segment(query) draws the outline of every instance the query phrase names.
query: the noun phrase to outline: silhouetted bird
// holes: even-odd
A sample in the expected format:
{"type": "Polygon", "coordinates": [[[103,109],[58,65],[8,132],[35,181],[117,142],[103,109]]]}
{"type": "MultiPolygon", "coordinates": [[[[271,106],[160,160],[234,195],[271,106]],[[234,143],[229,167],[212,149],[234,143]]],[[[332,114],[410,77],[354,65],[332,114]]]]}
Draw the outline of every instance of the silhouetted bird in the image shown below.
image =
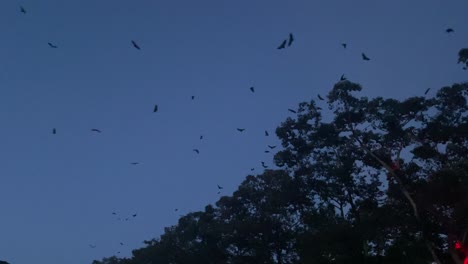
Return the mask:
{"type": "Polygon", "coordinates": [[[289,34],[288,47],[291,46],[292,42],[293,44],[294,38],[292,33],[289,34]]]}
{"type": "Polygon", "coordinates": [[[92,132],[102,133],[101,132],[99,129],[91,129],[92,132]]]}
{"type": "Polygon", "coordinates": [[[341,45],[342,45],[345,50],[347,46],[347,44],[346,43],[342,43],[341,45]]]}
{"type": "Polygon", "coordinates": [[[59,47],[49,42],[48,45],[52,48],[57,48],[59,47]]]}
{"type": "Polygon", "coordinates": [[[274,146],[268,145],[269,148],[272,149],[276,148],[276,146],[274,146]]]}
{"type": "Polygon", "coordinates": [[[287,40],[284,40],[281,44],[277,49],[284,49],[287,43],[287,40]]]}
{"type": "Polygon", "coordinates": [[[140,50],[141,49],[137,43],[133,40],[131,42],[136,49],[140,50]]]}
{"type": "Polygon", "coordinates": [[[157,103],[154,107],[154,108],[153,112],[157,112],[158,110],[158,106],[157,103]]]}
{"type": "Polygon", "coordinates": [[[445,32],[449,33],[453,33],[455,31],[451,28],[449,28],[445,30],[447,31],[445,32]]]}
{"type": "Polygon", "coordinates": [[[425,95],[427,95],[431,88],[430,88],[426,89],[426,90],[424,94],[425,95]]]}
{"type": "Polygon", "coordinates": [[[366,61],[369,61],[371,59],[368,57],[363,53],[362,54],[362,59],[366,61]]]}
{"type": "Polygon", "coordinates": [[[240,132],[242,132],[246,129],[241,128],[237,128],[237,130],[240,132]]]}
{"type": "Polygon", "coordinates": [[[203,135],[200,135],[200,140],[204,139],[203,138],[203,135]]]}
{"type": "Polygon", "coordinates": [[[254,93],[255,92],[254,87],[250,87],[251,92],[254,93]]]}
{"type": "Polygon", "coordinates": [[[265,163],[263,161],[261,163],[263,168],[268,168],[267,164],[266,166],[265,163]]]}
{"type": "Polygon", "coordinates": [[[175,211],[177,212],[178,210],[176,207],[175,211]]]}
{"type": "Polygon", "coordinates": [[[320,100],[324,100],[324,98],[319,95],[321,94],[319,94],[317,95],[320,100]]]}
{"type": "Polygon", "coordinates": [[[249,169],[252,171],[253,171],[256,169],[254,168],[249,169]]]}
{"type": "Polygon", "coordinates": [[[132,162],[131,165],[138,165],[140,163],[138,162],[132,162]]]}
{"type": "Polygon", "coordinates": [[[55,128],[53,128],[52,133],[52,134],[56,134],[56,132],[57,132],[55,128]]]}
{"type": "Polygon", "coordinates": [[[340,76],[340,81],[343,81],[348,79],[344,76],[344,75],[343,73],[341,77],[340,76]]]}
{"type": "Polygon", "coordinates": [[[293,113],[298,113],[296,111],[292,109],[289,109],[287,110],[293,113]]]}
{"type": "Polygon", "coordinates": [[[263,152],[268,153],[271,151],[266,150],[263,152]]]}
{"type": "Polygon", "coordinates": [[[92,248],[96,248],[96,245],[93,245],[89,244],[89,247],[92,248]]]}
{"type": "Polygon", "coordinates": [[[194,100],[195,98],[195,96],[191,96],[191,99],[194,100]]]}
{"type": "Polygon", "coordinates": [[[121,241],[120,244],[120,245],[124,245],[121,241]]]}
{"type": "Polygon", "coordinates": [[[193,151],[197,153],[198,154],[199,154],[199,150],[197,149],[193,149],[193,151]]]}
{"type": "Polygon", "coordinates": [[[267,132],[265,129],[265,136],[269,136],[268,130],[267,132]]]}
{"type": "Polygon", "coordinates": [[[26,11],[23,6],[20,6],[20,12],[24,14],[26,14],[26,11]]]}
{"type": "Polygon", "coordinates": [[[137,213],[136,213],[132,215],[132,217],[136,217],[137,215],[137,213]]]}
{"type": "Polygon", "coordinates": [[[217,187],[219,190],[223,189],[223,187],[219,185],[217,185],[217,187]]]}
{"type": "Polygon", "coordinates": [[[111,213],[114,215],[116,215],[116,213],[114,212],[111,213]]]}
{"type": "Polygon", "coordinates": [[[218,190],[217,194],[221,194],[220,190],[219,192],[218,190]]]}

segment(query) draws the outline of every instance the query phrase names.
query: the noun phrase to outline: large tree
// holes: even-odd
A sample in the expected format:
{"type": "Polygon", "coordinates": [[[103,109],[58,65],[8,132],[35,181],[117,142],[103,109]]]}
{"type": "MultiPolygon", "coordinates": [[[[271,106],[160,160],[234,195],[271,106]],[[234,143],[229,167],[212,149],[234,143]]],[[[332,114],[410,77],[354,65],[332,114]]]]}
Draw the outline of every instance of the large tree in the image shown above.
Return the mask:
{"type": "Polygon", "coordinates": [[[433,97],[419,96],[403,100],[359,97],[362,88],[359,84],[345,80],[336,83],[327,96],[328,110],[323,111],[314,100],[300,103],[296,117],[285,120],[275,131],[284,146],[273,158],[280,170],[267,170],[261,175],[247,177],[232,196],[224,196],[214,205],[207,206],[204,211],[191,213],[182,217],[177,225],[167,228],[160,238],[145,242],[146,246],[134,251],[131,259],[106,258],[93,264],[202,263],[376,263],[461,263],[463,245],[468,243],[468,83],[463,83],[441,88],[433,97]]]}

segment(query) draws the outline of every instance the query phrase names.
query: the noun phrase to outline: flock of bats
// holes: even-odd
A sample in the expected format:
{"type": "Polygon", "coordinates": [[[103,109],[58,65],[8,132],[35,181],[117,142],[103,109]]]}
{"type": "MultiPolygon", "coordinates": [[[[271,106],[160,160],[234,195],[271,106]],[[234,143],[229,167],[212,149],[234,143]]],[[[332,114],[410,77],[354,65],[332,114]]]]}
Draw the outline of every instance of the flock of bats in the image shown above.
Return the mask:
{"type": "MultiPolygon", "coordinates": [[[[277,48],[279,50],[281,50],[291,46],[295,39],[293,34],[289,32],[289,37],[283,40],[277,48]]],[[[129,217],[122,218],[118,216],[117,220],[123,220],[128,221],[132,218],[138,217],[136,212],[129,217]]],[[[131,43],[134,48],[141,51],[141,46],[135,42],[137,41],[131,40],[131,43]]],[[[370,59],[365,53],[361,53],[362,60],[366,61],[370,61],[370,59]]],[[[59,48],[57,45],[50,42],[48,42],[48,47],[55,49],[59,48]]],[[[268,153],[277,146],[268,145],[269,150],[265,150],[265,153],[268,153]]],[[[24,14],[28,13],[23,6],[20,6],[20,12],[24,14]]],[[[102,133],[102,131],[94,127],[91,131],[97,133],[102,133]]],[[[158,112],[159,108],[157,104],[155,104],[153,110],[154,113],[158,112]]],[[[220,194],[223,187],[217,184],[218,194],[220,194]]],[[[446,33],[454,33],[454,30],[451,28],[446,29],[446,33]]],[[[261,164],[264,169],[269,168],[262,160],[261,164]]],[[[52,134],[57,134],[57,128],[52,128],[52,134]]],[[[347,43],[341,43],[341,45],[345,50],[347,47],[347,43]]],[[[324,99],[319,93],[317,96],[319,100],[323,101],[324,99]]],[[[200,154],[200,149],[193,149],[194,153],[200,154]]],[[[255,88],[250,86],[250,91],[255,94],[255,88]]],[[[340,81],[346,80],[344,74],[340,77],[340,81]]],[[[292,109],[288,109],[289,112],[296,114],[297,112],[292,109]]],[[[238,131],[241,132],[245,131],[245,128],[237,128],[238,131]]],[[[138,165],[140,162],[131,162],[130,165],[138,165]]],[[[92,248],[96,248],[96,245],[90,244],[89,247],[92,248]]],[[[269,136],[269,132],[265,130],[265,136],[269,136]]],[[[429,92],[430,88],[425,91],[425,96],[429,92]]],[[[112,215],[117,215],[117,212],[112,212],[112,215]]],[[[196,96],[191,96],[191,99],[194,100],[196,96]]],[[[201,135],[199,140],[203,139],[203,135],[201,135]]],[[[323,108],[317,107],[318,111],[323,108]]],[[[176,207],[175,212],[179,211],[176,207]]],[[[253,167],[250,171],[254,171],[253,167]]],[[[121,241],[120,245],[124,245],[121,241]]]]}

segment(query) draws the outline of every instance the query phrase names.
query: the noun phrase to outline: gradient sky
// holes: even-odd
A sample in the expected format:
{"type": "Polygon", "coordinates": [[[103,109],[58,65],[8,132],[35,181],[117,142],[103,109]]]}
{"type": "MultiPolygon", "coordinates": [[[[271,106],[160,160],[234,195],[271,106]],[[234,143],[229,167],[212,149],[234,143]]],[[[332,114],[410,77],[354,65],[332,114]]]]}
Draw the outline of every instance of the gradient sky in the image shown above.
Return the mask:
{"type": "Polygon", "coordinates": [[[339,0],[235,0],[151,0],[40,0],[0,0],[0,212],[0,258],[15,264],[45,263],[52,264],[83,264],[121,252],[120,256],[130,256],[131,250],[143,246],[142,241],[158,237],[165,227],[177,223],[179,215],[202,209],[219,198],[217,184],[224,186],[223,194],[230,195],[255,166],[255,174],[262,171],[261,160],[271,165],[273,154],[265,154],[266,145],[280,145],[273,131],[289,115],[288,108],[296,109],[298,103],[327,93],[343,73],[352,81],[363,84],[363,95],[402,98],[423,94],[426,88],[433,87],[429,95],[442,86],[468,80],[468,72],[456,64],[458,50],[468,46],[468,0],[359,0],[355,1],[339,0]],[[281,50],[275,49],[292,32],[296,39],[291,47],[281,50]],[[112,211],[124,218],[135,212],[139,215],[129,221],[119,221],[112,211]],[[130,40],[134,40],[142,47],[139,51],[132,47],[130,40]],[[372,59],[367,62],[360,59],[363,51],[372,59]],[[91,133],[90,128],[102,129],[102,134],[91,133]],[[49,49],[47,42],[53,42],[59,49],[49,49]],[[455,34],[444,33],[449,26],[455,30],[455,34]],[[19,12],[20,4],[28,11],[25,15],[19,12]],[[159,104],[159,112],[152,113],[154,104],[159,104]],[[341,46],[342,42],[349,43],[345,51],[341,46]],[[270,131],[270,137],[264,137],[264,130],[270,131]],[[52,135],[52,128],[57,128],[57,135],[52,135]],[[200,150],[199,156],[193,151],[194,147],[200,150]],[[246,128],[242,134],[235,128],[246,128]],[[248,89],[255,86],[255,94],[248,89]]]}

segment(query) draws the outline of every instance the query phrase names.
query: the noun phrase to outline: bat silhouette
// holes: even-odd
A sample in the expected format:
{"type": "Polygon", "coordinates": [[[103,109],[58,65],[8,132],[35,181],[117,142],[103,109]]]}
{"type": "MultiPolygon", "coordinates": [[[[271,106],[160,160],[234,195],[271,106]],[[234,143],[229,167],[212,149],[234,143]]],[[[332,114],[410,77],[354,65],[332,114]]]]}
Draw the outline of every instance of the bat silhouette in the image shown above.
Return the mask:
{"type": "Polygon", "coordinates": [[[20,6],[20,12],[24,14],[26,14],[26,11],[23,6],[20,6]]]}
{"type": "Polygon", "coordinates": [[[198,154],[199,154],[199,150],[197,149],[193,149],[193,151],[197,153],[198,154]]]}
{"type": "Polygon", "coordinates": [[[59,47],[49,42],[48,45],[52,48],[57,48],[59,47]]]}
{"type": "Polygon", "coordinates": [[[254,87],[250,87],[251,92],[254,93],[255,92],[254,87]]]}
{"type": "Polygon", "coordinates": [[[324,98],[319,95],[321,94],[319,94],[317,95],[320,100],[324,100],[324,98]]]}
{"type": "Polygon", "coordinates": [[[343,73],[341,77],[340,76],[340,81],[342,81],[347,80],[347,79],[343,73]]]}
{"type": "Polygon", "coordinates": [[[291,32],[289,35],[288,47],[291,46],[292,42],[293,44],[294,39],[293,35],[291,32]]]}
{"type": "Polygon", "coordinates": [[[346,43],[342,43],[341,45],[342,45],[345,50],[347,46],[347,44],[346,43]]]}
{"type": "Polygon", "coordinates": [[[53,128],[52,133],[52,134],[56,134],[56,128],[53,128]]]}
{"type": "Polygon", "coordinates": [[[223,187],[219,185],[217,185],[217,187],[219,190],[223,189],[223,187]]]}
{"type": "Polygon", "coordinates": [[[455,31],[451,28],[449,28],[445,30],[447,31],[445,32],[449,33],[453,33],[455,31]]]}
{"type": "Polygon", "coordinates": [[[269,136],[268,130],[267,132],[265,129],[265,136],[269,136]]]}
{"type": "Polygon", "coordinates": [[[281,44],[277,49],[284,49],[286,45],[287,41],[288,40],[284,40],[281,44]]]}
{"type": "Polygon", "coordinates": [[[293,113],[298,113],[296,111],[292,109],[289,109],[287,110],[293,113]]]}
{"type": "Polygon", "coordinates": [[[96,128],[90,130],[93,132],[101,133],[102,132],[98,129],[94,129],[96,128]]]}
{"type": "Polygon", "coordinates": [[[137,43],[133,40],[131,42],[134,47],[139,50],[141,49],[137,43]]]}
{"type": "Polygon", "coordinates": [[[140,163],[138,162],[133,162],[129,164],[133,165],[138,165],[140,163]]]}
{"type": "Polygon", "coordinates": [[[242,128],[238,128],[236,129],[240,132],[242,132],[246,129],[242,128]]]}
{"type": "Polygon", "coordinates": [[[268,145],[269,148],[272,149],[276,148],[276,146],[274,146],[268,145]]]}
{"type": "Polygon", "coordinates": [[[367,54],[362,53],[361,56],[362,54],[362,59],[366,61],[369,61],[371,59],[365,55],[367,54]]]}
{"type": "Polygon", "coordinates": [[[157,112],[158,111],[158,107],[157,103],[154,107],[153,112],[157,112]]]}
{"type": "Polygon", "coordinates": [[[426,90],[424,94],[425,95],[427,95],[431,88],[430,88],[426,89],[426,90]]]}

